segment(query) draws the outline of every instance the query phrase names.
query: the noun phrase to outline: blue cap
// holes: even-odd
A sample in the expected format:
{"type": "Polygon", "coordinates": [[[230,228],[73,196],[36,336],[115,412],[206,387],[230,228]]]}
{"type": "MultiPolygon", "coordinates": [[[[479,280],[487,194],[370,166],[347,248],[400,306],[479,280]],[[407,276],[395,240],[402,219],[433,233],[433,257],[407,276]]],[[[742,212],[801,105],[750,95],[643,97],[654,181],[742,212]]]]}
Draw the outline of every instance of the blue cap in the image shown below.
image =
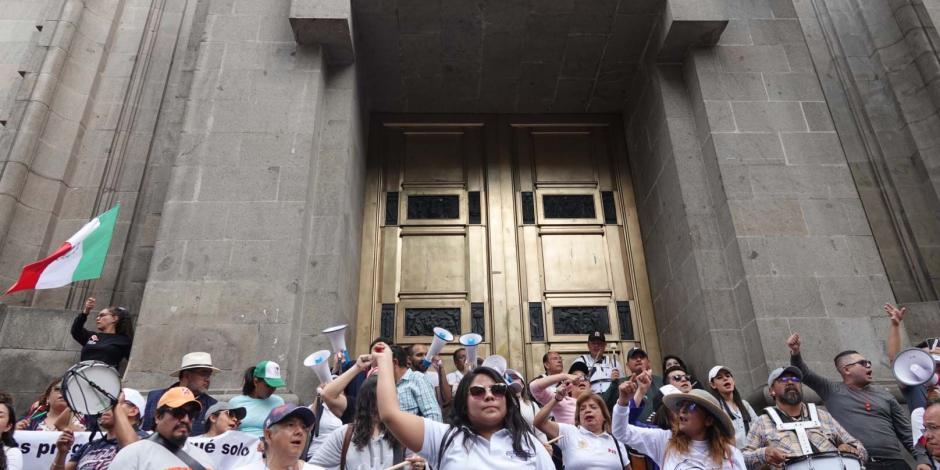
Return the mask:
{"type": "Polygon", "coordinates": [[[267,429],[291,416],[297,416],[303,420],[305,427],[311,427],[315,422],[315,415],[309,408],[288,403],[273,408],[264,421],[264,429],[267,429]]]}

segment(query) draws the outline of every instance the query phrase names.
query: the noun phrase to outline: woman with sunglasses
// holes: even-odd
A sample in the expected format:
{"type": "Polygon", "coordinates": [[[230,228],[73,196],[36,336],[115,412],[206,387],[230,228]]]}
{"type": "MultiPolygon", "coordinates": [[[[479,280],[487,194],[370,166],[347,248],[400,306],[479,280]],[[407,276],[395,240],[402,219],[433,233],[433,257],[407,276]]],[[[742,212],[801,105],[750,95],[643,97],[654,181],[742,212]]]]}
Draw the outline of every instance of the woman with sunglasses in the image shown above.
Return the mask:
{"type": "Polygon", "coordinates": [[[477,367],[465,375],[458,384],[448,425],[401,411],[399,407],[390,348],[385,343],[378,343],[372,348],[373,362],[378,368],[377,399],[379,415],[387,427],[403,445],[426,459],[431,467],[438,470],[473,469],[526,469],[551,470],[555,468],[547,452],[536,440],[529,425],[524,421],[517,401],[500,373],[488,367],[477,367]]]}
{"type": "Polygon", "coordinates": [[[702,390],[693,390],[687,393],[668,394],[662,401],[676,416],[675,424],[671,430],[642,428],[630,424],[628,405],[634,390],[625,383],[620,386],[620,395],[613,411],[613,434],[619,441],[648,456],[663,470],[678,470],[692,468],[707,469],[746,470],[742,454],[734,445],[734,428],[729,417],[721,408],[716,398],[702,390]]]}
{"type": "Polygon", "coordinates": [[[673,355],[667,355],[663,357],[662,370],[665,371],[671,369],[669,368],[679,367],[685,372],[689,379],[692,388],[700,389],[704,389],[704,388],[699,381],[695,379],[691,371],[685,363],[679,356],[673,355]]]}
{"type": "Polygon", "coordinates": [[[616,441],[610,433],[611,419],[604,400],[598,395],[593,393],[582,394],[576,401],[575,425],[555,422],[548,419],[552,409],[556,404],[567,396],[567,391],[559,387],[553,397],[536,416],[535,425],[551,439],[561,436],[557,444],[561,451],[565,470],[579,470],[596,469],[623,470],[629,468],[629,452],[623,444],[616,441]]]}
{"type": "Polygon", "coordinates": [[[133,339],[133,325],[128,310],[122,307],[110,306],[105,308],[98,312],[95,319],[96,331],[92,332],[84,328],[88,316],[96,305],[95,297],[89,297],[85,302],[82,312],[74,320],[71,327],[71,335],[82,347],[80,357],[81,361],[93,360],[103,362],[117,369],[122,361],[129,357],[133,339]]]}
{"type": "Polygon", "coordinates": [[[588,378],[589,372],[587,365],[583,362],[576,362],[571,365],[567,374],[561,373],[548,376],[533,381],[530,385],[530,389],[535,399],[541,403],[547,403],[553,400],[554,391],[562,389],[566,392],[563,399],[555,404],[552,411],[552,416],[556,422],[574,424],[576,420],[577,399],[583,394],[592,393],[590,383],[588,378]]]}
{"type": "Polygon", "coordinates": [[[730,417],[735,428],[735,444],[738,449],[742,449],[746,445],[747,436],[751,423],[757,421],[757,415],[749,403],[743,399],[737,390],[735,380],[730,370],[726,367],[720,365],[712,367],[708,375],[709,383],[724,410],[730,417]]]}

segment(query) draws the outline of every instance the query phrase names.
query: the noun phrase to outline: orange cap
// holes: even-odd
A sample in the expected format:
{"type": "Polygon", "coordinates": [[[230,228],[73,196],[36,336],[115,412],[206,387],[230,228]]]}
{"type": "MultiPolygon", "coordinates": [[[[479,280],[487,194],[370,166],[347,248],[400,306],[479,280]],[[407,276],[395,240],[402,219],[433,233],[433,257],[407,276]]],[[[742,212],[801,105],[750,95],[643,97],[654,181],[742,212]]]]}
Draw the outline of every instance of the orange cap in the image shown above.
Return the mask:
{"type": "Polygon", "coordinates": [[[167,406],[171,408],[179,408],[189,403],[195,403],[201,410],[202,406],[201,403],[196,399],[191,390],[186,387],[174,387],[168,389],[159,399],[157,407],[160,408],[167,406]]]}

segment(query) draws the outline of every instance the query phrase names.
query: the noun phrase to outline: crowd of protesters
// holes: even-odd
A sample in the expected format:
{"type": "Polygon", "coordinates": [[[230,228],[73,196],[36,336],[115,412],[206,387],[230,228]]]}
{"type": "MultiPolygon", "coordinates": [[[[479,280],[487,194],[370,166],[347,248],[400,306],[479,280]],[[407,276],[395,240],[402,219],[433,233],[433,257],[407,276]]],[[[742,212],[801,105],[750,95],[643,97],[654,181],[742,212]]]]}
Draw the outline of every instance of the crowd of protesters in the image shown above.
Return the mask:
{"type": "MultiPolygon", "coordinates": [[[[23,470],[25,461],[16,441],[15,431],[59,431],[50,470],[153,469],[221,469],[191,438],[243,433],[257,437],[260,458],[238,470],[383,469],[561,469],[662,470],[784,468],[809,456],[852,459],[867,470],[898,469],[940,470],[940,393],[935,385],[900,386],[909,407],[903,407],[886,389],[872,386],[872,362],[856,351],[842,351],[832,360],[841,381],[828,380],[807,366],[799,333],[786,339],[791,364],[772,370],[765,381],[772,406],[755,409],[738,391],[734,368],[715,364],[700,383],[683,360],[671,354],[662,360],[662,377],[653,373],[648,353],[638,346],[624,352],[623,362],[608,352],[604,332],[592,332],[586,340],[589,353],[574,358],[566,370],[563,355],[551,350],[542,357],[544,372],[528,381],[497,355],[470,365],[465,347],[453,352],[453,370],[449,372],[441,357],[428,357],[428,345],[398,345],[385,338],[375,338],[365,355],[336,354],[332,380],[318,387],[315,402],[307,406],[288,403],[274,392],[286,385],[277,362],[265,360],[245,369],[242,394],[221,402],[209,395],[212,376],[217,371],[208,352],[185,353],[170,385],[150,392],[145,398],[134,389],[124,388],[111,409],[95,417],[76,414],[64,399],[61,379],[53,381],[19,421],[10,396],[0,393],[0,470],[23,470]],[[74,446],[76,431],[100,430],[100,437],[80,446],[74,446]],[[823,400],[821,406],[805,401],[804,384],[823,400]]],[[[133,335],[128,311],[110,306],[98,312],[95,332],[84,329],[84,321],[96,305],[90,298],[72,326],[72,336],[82,345],[81,358],[117,367],[128,358],[133,335]]],[[[900,328],[907,310],[886,304],[885,311],[890,320],[887,351],[892,359],[901,349],[900,328]]],[[[933,338],[916,345],[940,362],[940,340],[933,338]]]]}

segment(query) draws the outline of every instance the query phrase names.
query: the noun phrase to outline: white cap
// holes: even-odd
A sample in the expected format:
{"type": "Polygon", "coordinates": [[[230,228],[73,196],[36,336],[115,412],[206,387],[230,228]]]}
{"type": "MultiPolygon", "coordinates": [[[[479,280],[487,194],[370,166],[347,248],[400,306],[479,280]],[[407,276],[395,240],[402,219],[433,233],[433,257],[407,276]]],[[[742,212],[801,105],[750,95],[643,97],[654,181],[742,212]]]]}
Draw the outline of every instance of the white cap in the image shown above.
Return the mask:
{"type": "Polygon", "coordinates": [[[716,365],[709,370],[708,375],[708,381],[711,382],[718,374],[722,370],[724,370],[731,374],[731,370],[724,366],[720,365],[716,365]]]}
{"type": "Polygon", "coordinates": [[[133,404],[138,409],[140,420],[142,418],[146,410],[146,401],[140,392],[134,389],[128,388],[123,388],[122,391],[124,395],[124,400],[129,403],[133,404]]]}
{"type": "Polygon", "coordinates": [[[670,384],[666,384],[668,385],[665,385],[659,389],[661,393],[662,393],[664,397],[667,396],[674,394],[683,393],[681,390],[674,386],[670,384]]]}

